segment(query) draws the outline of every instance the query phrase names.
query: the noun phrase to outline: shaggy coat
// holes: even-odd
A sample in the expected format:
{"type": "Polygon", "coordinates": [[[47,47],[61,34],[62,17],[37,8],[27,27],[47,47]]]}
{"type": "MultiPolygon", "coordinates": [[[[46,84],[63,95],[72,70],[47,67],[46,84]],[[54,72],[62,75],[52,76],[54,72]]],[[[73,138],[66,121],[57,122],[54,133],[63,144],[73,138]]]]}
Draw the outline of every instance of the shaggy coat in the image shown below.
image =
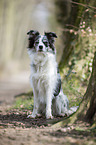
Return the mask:
{"type": "Polygon", "coordinates": [[[32,30],[27,33],[29,36],[28,52],[31,62],[30,67],[31,65],[31,72],[30,79],[31,87],[33,88],[34,100],[34,106],[33,110],[32,115],[27,116],[33,118],[34,118],[40,115],[45,115],[47,120],[48,119],[53,118],[53,115],[60,115],[70,114],[69,107],[69,103],[67,98],[65,94],[64,96],[61,86],[61,80],[60,75],[58,70],[58,66],[56,60],[56,50],[54,44],[54,38],[57,38],[56,34],[52,32],[45,33],[44,35],[40,35],[38,31],[36,31],[32,30]]]}

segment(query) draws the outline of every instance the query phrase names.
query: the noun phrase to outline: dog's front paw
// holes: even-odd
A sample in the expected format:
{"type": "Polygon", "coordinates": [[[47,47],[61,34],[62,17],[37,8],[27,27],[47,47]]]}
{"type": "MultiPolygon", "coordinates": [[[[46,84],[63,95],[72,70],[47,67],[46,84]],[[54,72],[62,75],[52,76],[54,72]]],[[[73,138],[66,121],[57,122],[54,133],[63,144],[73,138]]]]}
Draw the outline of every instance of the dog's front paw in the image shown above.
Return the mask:
{"type": "Polygon", "coordinates": [[[27,118],[33,118],[33,119],[37,116],[35,115],[31,114],[33,115],[28,115],[27,118]]]}
{"type": "Polygon", "coordinates": [[[46,115],[46,119],[53,119],[53,116],[51,115],[46,115]]]}
{"type": "Polygon", "coordinates": [[[33,118],[34,119],[38,117],[41,117],[41,114],[30,114],[32,115],[28,115],[27,118],[33,118]]]}

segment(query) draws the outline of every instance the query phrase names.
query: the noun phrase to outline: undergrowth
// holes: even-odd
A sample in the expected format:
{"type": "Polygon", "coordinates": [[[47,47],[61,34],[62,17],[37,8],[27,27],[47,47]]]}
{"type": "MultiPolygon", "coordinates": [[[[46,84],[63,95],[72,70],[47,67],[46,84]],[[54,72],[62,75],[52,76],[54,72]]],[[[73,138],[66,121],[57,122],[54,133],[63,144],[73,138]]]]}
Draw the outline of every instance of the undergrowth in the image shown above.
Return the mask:
{"type": "Polygon", "coordinates": [[[34,105],[33,97],[26,96],[22,96],[22,95],[18,97],[17,97],[15,102],[12,108],[22,110],[26,109],[25,110],[27,109],[28,110],[33,110],[33,103],[34,105]]]}

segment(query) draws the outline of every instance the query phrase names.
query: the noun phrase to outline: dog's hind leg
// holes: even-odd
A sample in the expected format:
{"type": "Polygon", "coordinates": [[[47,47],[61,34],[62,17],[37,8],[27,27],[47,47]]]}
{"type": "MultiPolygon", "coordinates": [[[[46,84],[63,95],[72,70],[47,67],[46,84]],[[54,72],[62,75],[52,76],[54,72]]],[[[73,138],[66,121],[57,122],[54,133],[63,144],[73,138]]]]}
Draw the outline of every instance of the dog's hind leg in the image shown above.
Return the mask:
{"type": "Polygon", "coordinates": [[[56,96],[55,100],[56,98],[55,102],[56,108],[55,106],[56,110],[56,114],[60,116],[63,116],[67,115],[68,117],[69,113],[68,115],[69,111],[69,102],[66,95],[64,95],[62,89],[61,90],[58,96],[56,96]]]}

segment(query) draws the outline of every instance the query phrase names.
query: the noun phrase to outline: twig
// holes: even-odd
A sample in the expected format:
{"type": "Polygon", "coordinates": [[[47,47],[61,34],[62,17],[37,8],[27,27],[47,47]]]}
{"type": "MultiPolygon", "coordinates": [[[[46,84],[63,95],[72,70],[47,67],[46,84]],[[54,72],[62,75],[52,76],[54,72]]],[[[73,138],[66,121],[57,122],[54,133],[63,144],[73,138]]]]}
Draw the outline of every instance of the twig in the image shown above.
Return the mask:
{"type": "Polygon", "coordinates": [[[96,7],[95,7],[88,5],[76,2],[75,2],[71,0],[70,1],[70,2],[75,4],[80,5],[84,7],[93,8],[91,9],[96,9],[96,7]]]}
{"type": "Polygon", "coordinates": [[[66,26],[70,26],[74,28],[79,29],[79,28],[73,25],[69,24],[65,24],[66,26]]]}

